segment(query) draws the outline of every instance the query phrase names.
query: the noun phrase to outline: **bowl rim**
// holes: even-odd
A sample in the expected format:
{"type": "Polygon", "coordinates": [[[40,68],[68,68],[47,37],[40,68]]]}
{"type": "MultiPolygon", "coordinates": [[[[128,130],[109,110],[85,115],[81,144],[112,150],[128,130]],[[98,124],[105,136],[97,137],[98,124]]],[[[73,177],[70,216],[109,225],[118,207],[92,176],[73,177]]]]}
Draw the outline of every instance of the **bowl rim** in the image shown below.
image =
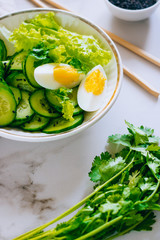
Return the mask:
{"type": "Polygon", "coordinates": [[[25,13],[38,12],[43,12],[47,11],[48,12],[63,13],[78,19],[88,25],[99,33],[108,43],[113,52],[116,59],[117,67],[117,79],[116,86],[113,93],[108,102],[98,113],[90,119],[75,128],[61,133],[55,134],[46,134],[42,136],[36,135],[38,136],[30,136],[22,135],[17,133],[13,133],[5,129],[1,128],[0,131],[0,136],[3,137],[10,139],[19,141],[32,142],[39,142],[52,141],[61,139],[77,134],[86,129],[94,124],[104,116],[110,109],[115,102],[119,94],[121,87],[122,83],[123,73],[122,61],[118,50],[114,43],[108,35],[108,34],[104,32],[101,28],[91,21],[76,14],[62,10],[57,9],[53,8],[36,8],[32,9],[28,9],[12,12],[8,14],[4,15],[0,17],[0,21],[6,18],[17,15],[25,13]]]}
{"type": "Polygon", "coordinates": [[[157,2],[149,7],[141,9],[137,9],[131,10],[133,9],[127,9],[119,7],[115,5],[108,0],[105,0],[107,4],[116,9],[119,11],[124,12],[131,13],[135,13],[139,12],[137,13],[145,12],[149,10],[154,9],[156,6],[157,8],[160,3],[160,0],[157,0],[157,2]]]}

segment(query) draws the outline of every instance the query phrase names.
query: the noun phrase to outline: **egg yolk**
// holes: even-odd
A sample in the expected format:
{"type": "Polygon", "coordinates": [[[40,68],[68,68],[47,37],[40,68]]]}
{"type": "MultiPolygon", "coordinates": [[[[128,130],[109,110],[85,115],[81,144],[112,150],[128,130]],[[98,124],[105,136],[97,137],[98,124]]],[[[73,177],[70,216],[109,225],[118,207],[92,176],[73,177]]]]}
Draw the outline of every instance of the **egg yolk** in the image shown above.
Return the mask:
{"type": "Polygon", "coordinates": [[[91,92],[95,95],[99,95],[103,92],[105,84],[105,82],[106,78],[103,76],[102,72],[98,69],[94,71],[90,74],[89,75],[86,79],[85,84],[85,88],[87,92],[91,92]]]}
{"type": "Polygon", "coordinates": [[[54,78],[56,81],[65,86],[66,86],[78,81],[79,79],[79,75],[76,69],[75,69],[71,66],[58,66],[54,68],[54,73],[53,71],[54,78]]]}

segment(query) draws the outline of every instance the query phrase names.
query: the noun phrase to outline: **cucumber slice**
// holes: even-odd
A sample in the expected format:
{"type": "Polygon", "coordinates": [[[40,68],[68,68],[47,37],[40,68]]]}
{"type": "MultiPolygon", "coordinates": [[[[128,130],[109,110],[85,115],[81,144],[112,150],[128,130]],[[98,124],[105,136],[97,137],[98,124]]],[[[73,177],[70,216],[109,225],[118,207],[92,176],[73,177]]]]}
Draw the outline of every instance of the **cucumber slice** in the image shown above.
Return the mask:
{"type": "Polygon", "coordinates": [[[84,112],[79,106],[76,106],[74,109],[73,116],[77,115],[84,112]]]}
{"type": "Polygon", "coordinates": [[[8,85],[3,78],[0,78],[0,89],[1,87],[6,89],[12,93],[12,92],[9,87],[8,85]]]}
{"type": "Polygon", "coordinates": [[[47,127],[42,130],[42,132],[47,133],[58,133],[66,131],[74,128],[81,124],[82,124],[82,123],[84,119],[84,115],[82,114],[78,114],[80,115],[75,116],[73,121],[70,121],[66,120],[62,117],[54,119],[51,120],[47,127]]]}
{"type": "MultiPolygon", "coordinates": [[[[45,91],[45,95],[47,99],[51,106],[55,107],[57,110],[61,112],[62,108],[62,105],[60,104],[61,100],[55,93],[53,90],[47,89],[45,91]]],[[[72,94],[71,92],[68,96],[74,107],[76,107],[78,105],[77,98],[77,92],[78,88],[76,87],[72,89],[72,94]]]]}
{"type": "Polygon", "coordinates": [[[15,118],[16,114],[16,102],[14,97],[12,93],[6,89],[4,88],[0,88],[0,127],[6,126],[12,122],[15,118]]]}
{"type": "Polygon", "coordinates": [[[14,54],[12,57],[10,64],[10,70],[23,70],[23,63],[26,57],[26,52],[22,51],[19,52],[14,54]]]}
{"type": "Polygon", "coordinates": [[[10,60],[5,60],[7,61],[2,61],[3,68],[5,73],[9,70],[10,64],[10,60]]]}
{"type": "Polygon", "coordinates": [[[34,89],[28,82],[26,78],[22,72],[17,71],[13,71],[6,79],[6,82],[11,86],[19,88],[19,89],[24,90],[31,92],[35,91],[35,87],[34,89]]]}
{"type": "Polygon", "coordinates": [[[42,88],[36,81],[34,77],[34,68],[35,70],[34,64],[36,60],[37,62],[37,58],[31,55],[28,55],[26,58],[24,65],[24,69],[25,75],[26,75],[29,82],[32,86],[38,88],[42,88]]]}
{"type": "Polygon", "coordinates": [[[49,120],[49,118],[43,117],[37,114],[35,114],[31,121],[28,122],[23,124],[20,126],[23,130],[32,131],[38,131],[44,128],[48,124],[49,120]]]}
{"type": "Polygon", "coordinates": [[[16,120],[12,122],[9,126],[12,127],[18,127],[23,124],[31,120],[32,117],[29,118],[21,120],[16,120]]]}
{"type": "Polygon", "coordinates": [[[21,92],[18,88],[11,86],[10,87],[10,88],[15,98],[17,105],[19,104],[22,98],[22,96],[21,92]]]}
{"type": "Polygon", "coordinates": [[[35,112],[31,109],[29,101],[30,95],[30,93],[26,91],[22,90],[21,92],[22,94],[22,98],[17,108],[16,115],[16,119],[15,119],[16,121],[23,120],[30,120],[31,116],[32,117],[34,113],[35,112]]]}
{"type": "Polygon", "coordinates": [[[0,79],[4,78],[5,72],[5,70],[2,62],[0,60],[0,79]]]}
{"type": "Polygon", "coordinates": [[[56,110],[61,112],[62,108],[62,107],[59,100],[58,96],[55,94],[53,93],[55,92],[49,89],[45,89],[45,94],[46,98],[51,106],[53,106],[56,110]]]}
{"type": "Polygon", "coordinates": [[[42,116],[52,118],[56,118],[60,116],[60,114],[56,112],[56,110],[51,107],[50,106],[47,101],[44,94],[44,89],[40,89],[38,90],[33,93],[32,94],[30,98],[30,104],[33,110],[38,114],[42,116]]]}
{"type": "Polygon", "coordinates": [[[0,61],[2,61],[6,60],[7,56],[7,50],[3,40],[0,39],[0,61]]]}

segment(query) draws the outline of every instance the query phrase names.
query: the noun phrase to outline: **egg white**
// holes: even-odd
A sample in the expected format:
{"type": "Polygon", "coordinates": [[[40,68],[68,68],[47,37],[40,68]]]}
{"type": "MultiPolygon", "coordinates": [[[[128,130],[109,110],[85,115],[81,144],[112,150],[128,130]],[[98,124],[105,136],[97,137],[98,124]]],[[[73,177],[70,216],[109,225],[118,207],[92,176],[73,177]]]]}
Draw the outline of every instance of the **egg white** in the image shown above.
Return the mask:
{"type": "Polygon", "coordinates": [[[61,87],[74,88],[72,87],[78,86],[80,82],[81,82],[85,75],[81,73],[79,73],[79,77],[78,81],[74,82],[71,84],[69,84],[63,85],[54,79],[54,68],[58,66],[69,66],[71,65],[60,63],[61,64],[55,63],[47,63],[49,64],[45,64],[38,67],[34,70],[34,77],[37,83],[41,86],[48,89],[57,89],[61,87]]]}
{"type": "Polygon", "coordinates": [[[102,66],[101,65],[97,65],[91,70],[90,71],[82,81],[79,86],[77,95],[78,105],[85,111],[91,112],[94,111],[98,110],[104,103],[105,105],[105,101],[107,94],[107,77],[105,72],[102,66]],[[98,69],[99,69],[100,73],[101,72],[106,79],[103,91],[101,94],[97,95],[95,95],[91,92],[87,92],[85,88],[85,82],[87,77],[93,72],[98,69]]]}

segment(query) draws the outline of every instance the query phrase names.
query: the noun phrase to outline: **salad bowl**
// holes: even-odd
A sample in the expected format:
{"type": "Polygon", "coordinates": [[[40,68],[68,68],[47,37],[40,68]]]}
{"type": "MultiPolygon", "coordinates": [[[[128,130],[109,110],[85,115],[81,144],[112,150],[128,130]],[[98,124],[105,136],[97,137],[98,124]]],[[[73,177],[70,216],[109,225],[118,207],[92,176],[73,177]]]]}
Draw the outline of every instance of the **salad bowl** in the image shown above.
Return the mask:
{"type": "MultiPolygon", "coordinates": [[[[0,128],[0,136],[10,139],[19,141],[34,142],[42,142],[56,140],[68,137],[81,132],[94,124],[104,116],[109,110],[113,105],[116,100],[119,93],[122,81],[123,71],[122,65],[121,58],[117,49],[115,45],[108,35],[102,30],[97,26],[91,22],[77,15],[67,12],[61,10],[49,9],[34,9],[28,10],[15,12],[4,16],[0,18],[0,26],[3,27],[4,26],[11,31],[18,27],[24,21],[30,19],[34,17],[38,14],[43,13],[54,12],[55,18],[59,25],[68,30],[83,35],[90,35],[94,37],[99,43],[100,47],[111,52],[111,59],[109,63],[104,67],[105,72],[107,76],[107,92],[105,102],[97,111],[91,112],[85,112],[84,116],[84,120],[82,124],[74,128],[60,133],[48,134],[41,132],[27,132],[17,128],[7,127],[0,128]]],[[[13,45],[8,41],[6,41],[5,37],[0,32],[0,37],[5,43],[8,51],[8,55],[12,55],[15,51],[13,45]]]]}

